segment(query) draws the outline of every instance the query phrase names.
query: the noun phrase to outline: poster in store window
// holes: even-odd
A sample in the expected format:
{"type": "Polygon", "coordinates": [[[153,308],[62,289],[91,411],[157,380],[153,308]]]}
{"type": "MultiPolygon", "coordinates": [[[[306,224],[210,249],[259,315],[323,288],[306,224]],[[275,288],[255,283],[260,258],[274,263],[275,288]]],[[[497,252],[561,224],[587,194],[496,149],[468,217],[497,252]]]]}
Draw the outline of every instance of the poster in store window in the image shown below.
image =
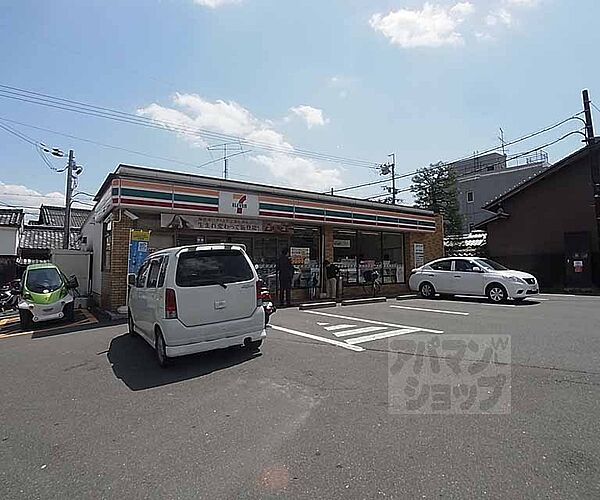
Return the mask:
{"type": "Polygon", "coordinates": [[[310,248],[300,247],[290,247],[290,257],[293,265],[303,265],[310,260],[310,248]]]}
{"type": "Polygon", "coordinates": [[[132,229],[130,232],[128,265],[128,274],[136,274],[149,253],[149,243],[151,230],[142,230],[132,229]]]}
{"type": "Polygon", "coordinates": [[[415,268],[423,266],[425,262],[424,261],[424,244],[420,243],[414,243],[413,252],[414,260],[413,258],[415,268]]]}

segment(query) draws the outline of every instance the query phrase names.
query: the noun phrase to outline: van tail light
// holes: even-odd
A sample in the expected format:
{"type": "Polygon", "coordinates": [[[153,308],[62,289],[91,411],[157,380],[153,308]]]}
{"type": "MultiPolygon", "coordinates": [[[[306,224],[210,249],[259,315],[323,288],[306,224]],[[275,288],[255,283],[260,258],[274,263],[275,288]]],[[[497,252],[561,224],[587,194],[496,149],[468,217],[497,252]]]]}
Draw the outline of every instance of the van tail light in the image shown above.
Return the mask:
{"type": "Polygon", "coordinates": [[[256,291],[257,307],[259,307],[263,305],[263,297],[262,290],[264,286],[264,282],[262,280],[258,279],[256,282],[256,291]]]}
{"type": "Polygon", "coordinates": [[[165,319],[175,319],[178,317],[177,312],[177,304],[176,299],[175,290],[170,288],[165,289],[165,319]]]}

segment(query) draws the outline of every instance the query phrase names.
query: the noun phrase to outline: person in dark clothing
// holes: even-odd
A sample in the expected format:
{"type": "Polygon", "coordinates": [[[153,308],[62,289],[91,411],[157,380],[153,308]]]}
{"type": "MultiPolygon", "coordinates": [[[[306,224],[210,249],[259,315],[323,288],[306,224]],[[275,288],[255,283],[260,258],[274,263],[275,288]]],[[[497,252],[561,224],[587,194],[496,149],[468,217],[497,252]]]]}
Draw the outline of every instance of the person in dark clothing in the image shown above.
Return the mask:
{"type": "Polygon", "coordinates": [[[282,306],[285,298],[285,303],[287,306],[291,305],[291,292],[294,269],[289,254],[288,249],[284,249],[282,252],[278,262],[279,288],[279,301],[282,306]]]}
{"type": "Polygon", "coordinates": [[[337,279],[339,274],[339,270],[335,264],[331,263],[327,260],[325,260],[324,265],[326,277],[326,287],[327,297],[335,299],[337,295],[337,279]]]}

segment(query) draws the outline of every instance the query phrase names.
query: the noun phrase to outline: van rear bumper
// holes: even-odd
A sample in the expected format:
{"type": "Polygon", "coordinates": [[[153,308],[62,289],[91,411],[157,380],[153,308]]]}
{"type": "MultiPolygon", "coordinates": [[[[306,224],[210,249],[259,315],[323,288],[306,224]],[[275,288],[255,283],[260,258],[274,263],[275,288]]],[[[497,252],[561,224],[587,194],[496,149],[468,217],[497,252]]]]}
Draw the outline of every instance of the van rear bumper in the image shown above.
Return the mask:
{"type": "Polygon", "coordinates": [[[168,357],[175,357],[193,354],[196,353],[237,346],[244,345],[245,339],[249,338],[253,341],[261,340],[266,337],[266,330],[263,329],[259,331],[233,337],[228,337],[207,341],[175,346],[166,346],[166,353],[168,357]]]}

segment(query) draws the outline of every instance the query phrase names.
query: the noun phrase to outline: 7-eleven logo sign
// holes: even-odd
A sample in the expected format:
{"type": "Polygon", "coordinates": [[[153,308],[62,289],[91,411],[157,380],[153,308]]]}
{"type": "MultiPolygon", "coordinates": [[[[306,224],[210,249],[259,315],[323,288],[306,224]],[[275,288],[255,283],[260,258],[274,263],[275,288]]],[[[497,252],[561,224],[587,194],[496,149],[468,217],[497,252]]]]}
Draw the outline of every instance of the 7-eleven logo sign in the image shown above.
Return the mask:
{"type": "Polygon", "coordinates": [[[234,194],[233,197],[232,208],[234,208],[237,214],[242,215],[247,208],[248,208],[247,199],[247,195],[243,194],[234,194]]]}

